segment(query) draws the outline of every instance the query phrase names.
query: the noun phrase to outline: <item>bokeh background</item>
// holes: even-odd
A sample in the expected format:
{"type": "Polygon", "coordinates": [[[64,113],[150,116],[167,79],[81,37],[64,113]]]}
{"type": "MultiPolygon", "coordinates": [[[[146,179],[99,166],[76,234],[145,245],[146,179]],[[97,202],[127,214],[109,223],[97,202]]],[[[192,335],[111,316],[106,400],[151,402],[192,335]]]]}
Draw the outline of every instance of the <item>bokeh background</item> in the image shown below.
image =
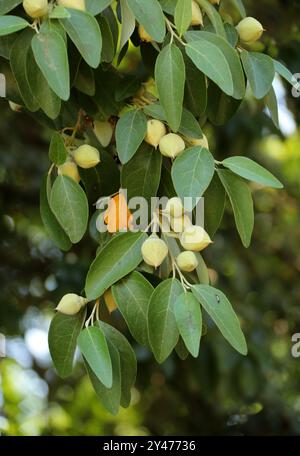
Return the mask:
{"type": "MultiPolygon", "coordinates": [[[[0,434],[8,435],[300,435],[300,360],[291,356],[292,334],[300,331],[300,183],[300,98],[293,98],[290,87],[278,79],[275,86],[280,105],[280,132],[274,128],[266,112],[250,96],[227,126],[207,129],[213,153],[220,160],[231,154],[247,155],[270,169],[285,185],[284,190],[278,191],[252,186],[256,212],[253,242],[248,250],[243,248],[237,235],[232,214],[228,211],[212,246],[204,254],[214,283],[226,292],[240,316],[249,346],[249,355],[244,358],[235,353],[208,321],[208,332],[203,338],[199,358],[182,361],[175,355],[159,367],[147,350],[135,346],[138,362],[138,376],[131,407],[114,418],[104,410],[93,391],[79,358],[71,379],[61,381],[54,372],[48,350],[47,331],[55,305],[64,292],[80,292],[88,266],[95,251],[95,243],[88,236],[68,253],[62,254],[47,237],[39,217],[39,191],[43,175],[48,166],[47,150],[50,134],[48,130],[39,126],[28,115],[12,113],[4,99],[0,100],[0,235],[0,332],[6,336],[7,357],[0,359],[0,434]]],[[[248,12],[260,20],[268,32],[263,41],[262,50],[286,63],[293,73],[300,73],[300,2],[296,0],[264,0],[260,2],[246,1],[248,12]]],[[[123,68],[133,69],[138,62],[138,50],[133,49],[123,68]]],[[[115,314],[113,323],[127,333],[120,317],[115,314]]]]}

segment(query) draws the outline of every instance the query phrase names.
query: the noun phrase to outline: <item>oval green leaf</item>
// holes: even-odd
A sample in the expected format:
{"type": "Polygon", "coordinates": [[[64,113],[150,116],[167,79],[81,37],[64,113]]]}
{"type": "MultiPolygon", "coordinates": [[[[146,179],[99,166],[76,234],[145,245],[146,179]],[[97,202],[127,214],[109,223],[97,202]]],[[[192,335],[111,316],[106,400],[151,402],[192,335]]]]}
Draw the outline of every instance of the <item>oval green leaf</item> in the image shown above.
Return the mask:
{"type": "Polygon", "coordinates": [[[267,55],[261,53],[253,52],[242,51],[241,56],[242,61],[245,72],[251,88],[255,98],[260,99],[264,97],[271,89],[275,74],[275,69],[274,64],[272,58],[267,55]]]}
{"type": "Polygon", "coordinates": [[[130,332],[137,342],[144,346],[149,346],[148,337],[148,327],[147,318],[148,304],[153,291],[152,285],[138,272],[135,271],[117,283],[112,288],[112,293],[118,308],[126,322],[130,332]]]}
{"type": "Polygon", "coordinates": [[[20,17],[16,16],[13,16],[7,15],[5,16],[1,16],[0,19],[0,36],[5,36],[14,33],[23,29],[29,26],[29,23],[24,19],[20,17]]]}
{"type": "Polygon", "coordinates": [[[180,125],[181,121],[184,92],[185,78],[185,67],[182,54],[179,48],[173,44],[167,44],[160,53],[157,58],[155,66],[155,79],[160,101],[166,116],[166,119],[172,130],[176,132],[180,125]]]}
{"type": "Polygon", "coordinates": [[[231,172],[226,170],[218,170],[218,174],[229,198],[232,207],[237,228],[238,231],[243,244],[246,248],[250,245],[254,224],[254,215],[252,195],[248,185],[245,181],[231,172]]]}
{"type": "Polygon", "coordinates": [[[147,120],[144,114],[139,110],[135,109],[123,114],[117,123],[116,132],[116,144],[118,155],[122,164],[127,163],[134,155],[138,149],[142,142],[145,137],[147,129],[147,120]]]}
{"type": "Polygon", "coordinates": [[[75,315],[69,316],[61,313],[57,313],[52,320],[49,328],[48,341],[50,353],[56,370],[61,378],[65,378],[72,374],[74,357],[77,343],[77,339],[83,326],[86,315],[86,309],[84,309],[75,315]]]}
{"type": "Polygon", "coordinates": [[[229,169],[234,173],[246,179],[259,183],[259,184],[275,188],[284,188],[280,181],[267,170],[263,167],[252,160],[246,157],[240,156],[236,156],[225,159],[222,163],[225,167],[229,169]]]}
{"type": "Polygon", "coordinates": [[[106,339],[100,327],[92,326],[94,327],[88,327],[82,330],[78,338],[78,345],[82,354],[95,375],[106,388],[111,388],[113,383],[112,364],[106,339]]]}
{"type": "Polygon", "coordinates": [[[55,181],[52,188],[50,198],[50,206],[58,221],[69,237],[72,243],[76,243],[81,240],[87,228],[89,207],[88,209],[88,202],[85,193],[78,183],[66,176],[58,176],[55,181]]]}
{"type": "Polygon", "coordinates": [[[147,32],[155,41],[160,42],[164,40],[166,30],[165,29],[165,21],[163,13],[160,5],[158,0],[149,0],[145,1],[135,0],[127,0],[128,5],[138,22],[144,27],[147,32]]]}
{"type": "Polygon", "coordinates": [[[201,335],[202,331],[202,318],[200,306],[198,301],[191,292],[184,292],[179,296],[175,302],[174,308],[174,312],[177,326],[180,334],[188,350],[194,358],[198,357],[199,352],[201,335]]]}
{"type": "Polygon", "coordinates": [[[192,288],[192,292],[215,323],[225,338],[233,348],[243,355],[247,355],[247,344],[241,328],[239,320],[230,303],[222,291],[207,285],[194,285],[192,288]]]}
{"type": "Polygon", "coordinates": [[[168,357],[178,342],[179,335],[174,314],[174,304],[179,295],[182,294],[183,289],[180,283],[177,279],[169,279],[164,281],[155,288],[150,300],[148,310],[148,320],[149,342],[155,357],[158,362],[161,363],[168,357]]]}
{"type": "Polygon", "coordinates": [[[98,298],[100,296],[115,283],[136,268],[142,259],[141,248],[142,244],[148,236],[143,232],[132,233],[134,232],[129,232],[120,234],[113,238],[100,252],[91,265],[86,280],[85,288],[87,297],[90,300],[98,298]]]}
{"type": "Polygon", "coordinates": [[[66,9],[70,13],[70,17],[65,19],[61,19],[60,22],[69,36],[88,65],[96,69],[100,63],[102,47],[102,38],[99,25],[96,19],[90,14],[84,11],[73,9],[66,9]]]}
{"type": "MultiPolygon", "coordinates": [[[[214,173],[214,160],[210,152],[202,146],[197,146],[185,150],[180,156],[176,158],[172,167],[172,178],[176,192],[182,198],[187,197],[200,198],[210,183],[214,173]]],[[[193,204],[197,204],[195,200],[193,204]]]]}

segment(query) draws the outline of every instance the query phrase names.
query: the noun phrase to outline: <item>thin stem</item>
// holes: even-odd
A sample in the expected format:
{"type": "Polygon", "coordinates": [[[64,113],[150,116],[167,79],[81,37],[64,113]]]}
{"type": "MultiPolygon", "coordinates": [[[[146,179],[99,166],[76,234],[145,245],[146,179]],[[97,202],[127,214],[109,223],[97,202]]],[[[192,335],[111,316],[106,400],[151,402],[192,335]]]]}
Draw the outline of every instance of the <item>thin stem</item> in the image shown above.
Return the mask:
{"type": "Polygon", "coordinates": [[[97,309],[97,306],[99,302],[97,301],[99,300],[97,300],[94,306],[91,314],[87,320],[85,324],[85,327],[88,327],[90,323],[91,321],[93,326],[94,321],[94,316],[97,309]]]}
{"type": "Polygon", "coordinates": [[[167,28],[171,35],[171,39],[170,44],[172,44],[174,39],[174,37],[184,46],[188,45],[180,38],[178,34],[174,32],[173,28],[176,29],[175,25],[170,21],[169,20],[169,19],[165,17],[165,20],[167,28]]]}

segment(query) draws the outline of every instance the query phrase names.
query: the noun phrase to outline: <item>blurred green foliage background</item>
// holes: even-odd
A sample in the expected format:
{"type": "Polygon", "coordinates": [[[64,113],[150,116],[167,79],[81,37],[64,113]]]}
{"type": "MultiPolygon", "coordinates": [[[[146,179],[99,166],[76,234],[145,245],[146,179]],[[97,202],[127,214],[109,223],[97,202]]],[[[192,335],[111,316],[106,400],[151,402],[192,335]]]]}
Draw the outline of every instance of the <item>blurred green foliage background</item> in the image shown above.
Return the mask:
{"type": "MultiPolygon", "coordinates": [[[[10,111],[5,100],[0,100],[1,117],[0,124],[0,235],[0,332],[6,336],[7,357],[0,360],[0,435],[254,435],[295,435],[300,433],[300,360],[291,356],[291,335],[300,331],[300,191],[299,182],[300,160],[300,98],[292,98],[291,88],[277,80],[276,90],[280,103],[281,131],[276,131],[261,106],[250,97],[226,127],[216,128],[208,126],[207,131],[215,158],[220,160],[234,154],[249,156],[268,168],[285,184],[285,190],[278,191],[252,186],[256,213],[254,238],[248,251],[242,247],[234,226],[233,215],[228,211],[212,246],[204,253],[214,283],[227,294],[241,318],[249,346],[249,356],[244,358],[235,353],[212,325],[203,339],[199,359],[182,361],[175,355],[161,366],[157,365],[148,351],[135,345],[138,361],[138,376],[131,407],[115,417],[109,415],[99,403],[79,359],[72,377],[64,381],[59,379],[53,369],[47,346],[47,331],[56,302],[66,292],[80,292],[88,266],[95,251],[95,245],[89,237],[64,255],[48,239],[39,217],[39,191],[43,174],[49,165],[47,155],[49,131],[42,129],[25,114],[17,114],[10,111]]],[[[300,6],[297,0],[255,2],[248,0],[248,12],[260,20],[268,32],[263,39],[263,50],[286,63],[293,73],[300,72],[300,6]]],[[[126,328],[119,315],[114,315],[111,322],[126,332],[126,328]]],[[[136,49],[127,64],[131,68],[138,61],[136,49]]]]}

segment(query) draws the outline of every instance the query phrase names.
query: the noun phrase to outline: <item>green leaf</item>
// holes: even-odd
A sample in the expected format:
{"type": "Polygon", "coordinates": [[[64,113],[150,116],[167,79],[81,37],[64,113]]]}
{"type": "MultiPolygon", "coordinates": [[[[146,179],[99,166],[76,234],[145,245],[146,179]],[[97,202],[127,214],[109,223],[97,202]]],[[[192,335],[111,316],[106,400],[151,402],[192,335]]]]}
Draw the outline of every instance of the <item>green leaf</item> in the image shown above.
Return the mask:
{"type": "Polygon", "coordinates": [[[27,69],[27,63],[28,55],[31,50],[31,44],[32,38],[34,34],[33,31],[28,29],[23,31],[18,37],[15,41],[12,47],[10,54],[10,65],[20,93],[25,105],[29,110],[33,112],[39,110],[39,104],[34,94],[31,90],[29,77],[27,69]]]}
{"type": "Polygon", "coordinates": [[[94,327],[88,327],[82,330],[78,338],[78,345],[83,356],[94,373],[103,385],[107,388],[111,388],[113,383],[112,363],[106,339],[100,327],[92,326],[94,327]]]}
{"type": "Polygon", "coordinates": [[[158,56],[155,66],[155,79],[160,101],[165,113],[167,121],[173,131],[177,131],[180,125],[181,121],[185,79],[185,67],[182,54],[179,48],[173,44],[169,44],[163,48],[163,49],[158,56]]]}
{"type": "Polygon", "coordinates": [[[4,15],[12,10],[21,3],[22,3],[22,0],[1,0],[0,11],[0,15],[4,15]]]}
{"type": "Polygon", "coordinates": [[[52,320],[49,329],[48,340],[50,353],[55,367],[60,377],[65,378],[72,374],[73,368],[73,364],[77,341],[79,335],[84,323],[86,315],[86,309],[84,308],[78,313],[71,316],[60,313],[57,313],[52,320]]]}
{"type": "Polygon", "coordinates": [[[107,18],[103,16],[99,16],[98,20],[100,27],[102,38],[102,44],[101,61],[104,62],[111,63],[115,55],[115,45],[113,36],[108,19],[107,18]]]}
{"type": "Polygon", "coordinates": [[[95,88],[95,79],[93,70],[82,60],[81,61],[74,83],[74,87],[78,90],[87,95],[91,97],[95,95],[96,86],[95,88]]]}
{"type": "Polygon", "coordinates": [[[61,5],[59,5],[55,7],[54,8],[49,15],[50,18],[53,19],[62,19],[69,18],[71,15],[69,11],[61,5]]]}
{"type": "Polygon", "coordinates": [[[139,23],[144,27],[146,31],[155,41],[160,42],[164,41],[165,33],[165,22],[163,13],[160,5],[157,0],[149,0],[145,1],[135,0],[127,0],[128,5],[131,10],[139,23]]]}
{"type": "Polygon", "coordinates": [[[174,306],[174,312],[177,326],[180,334],[188,350],[194,358],[198,357],[199,352],[201,335],[202,331],[202,319],[201,310],[199,304],[197,300],[192,293],[188,292],[184,292],[176,299],[174,306]]]}
{"type": "Polygon", "coordinates": [[[78,183],[66,176],[61,175],[56,178],[51,191],[50,200],[50,206],[58,221],[68,235],[72,243],[76,243],[81,240],[87,228],[88,218],[88,212],[89,212],[87,199],[85,193],[78,183]]]}
{"type": "Polygon", "coordinates": [[[196,272],[197,276],[200,283],[203,284],[209,285],[210,281],[210,279],[208,269],[201,254],[199,252],[195,252],[195,256],[196,256],[198,263],[198,267],[197,265],[196,272]]]}
{"type": "Polygon", "coordinates": [[[226,39],[226,34],[221,16],[220,15],[213,5],[207,0],[197,0],[200,6],[202,11],[207,14],[208,17],[217,34],[221,36],[225,39],[226,39]]]}
{"type": "Polygon", "coordinates": [[[0,16],[0,36],[5,36],[16,32],[22,30],[30,25],[29,24],[25,19],[24,19],[20,17],[7,15],[8,16],[0,16]]]}
{"type": "Polygon", "coordinates": [[[176,2],[177,1],[171,0],[159,0],[160,3],[163,10],[164,11],[168,14],[172,15],[173,16],[175,12],[176,2]]]}
{"type": "Polygon", "coordinates": [[[40,213],[42,221],[48,234],[50,238],[60,249],[64,251],[68,251],[71,247],[71,242],[67,235],[63,229],[58,222],[51,209],[48,201],[47,194],[47,174],[44,178],[41,188],[40,195],[40,213]]]}
{"type": "Polygon", "coordinates": [[[225,167],[229,169],[236,174],[244,178],[258,183],[267,186],[275,188],[283,188],[283,186],[279,180],[275,177],[267,170],[263,167],[252,160],[246,157],[242,156],[236,156],[225,159],[222,163],[225,167]]]}
{"type": "Polygon", "coordinates": [[[275,74],[275,69],[274,64],[272,58],[267,55],[261,53],[253,52],[242,51],[241,56],[242,61],[245,72],[250,84],[253,93],[256,98],[259,99],[263,98],[271,89],[275,74]]]}
{"type": "Polygon", "coordinates": [[[200,70],[210,79],[214,82],[228,95],[232,96],[234,92],[234,88],[231,70],[228,62],[219,46],[210,41],[204,40],[195,40],[188,43],[185,48],[187,54],[199,70],[200,70]]]}
{"type": "Polygon", "coordinates": [[[223,216],[225,208],[226,196],[225,189],[221,183],[217,173],[215,173],[213,178],[209,186],[204,194],[204,218],[205,228],[211,238],[214,236],[221,223],[223,216]]]}
{"type": "Polygon", "coordinates": [[[185,88],[185,98],[186,104],[188,108],[194,115],[198,117],[204,113],[206,109],[207,103],[207,86],[206,79],[205,75],[201,72],[187,56],[185,56],[186,79],[185,88]]]}
{"type": "Polygon", "coordinates": [[[111,4],[113,0],[85,0],[86,4],[86,10],[90,13],[95,16],[97,15],[107,8],[111,4]]]}
{"type": "Polygon", "coordinates": [[[136,23],[135,22],[135,17],[134,15],[128,6],[127,1],[125,0],[121,0],[120,3],[121,7],[122,27],[121,34],[120,45],[119,49],[122,50],[124,46],[127,42],[133,33],[134,32],[136,23]]]}
{"type": "Polygon", "coordinates": [[[152,285],[138,272],[134,271],[131,274],[115,284],[112,288],[112,293],[118,308],[126,322],[130,332],[136,341],[142,345],[147,346],[149,345],[148,338],[148,328],[147,319],[148,303],[153,291],[152,285]]]}
{"type": "Polygon", "coordinates": [[[118,352],[109,340],[107,343],[112,366],[112,384],[111,388],[107,388],[98,378],[90,367],[87,361],[84,359],[85,366],[93,387],[103,406],[113,415],[117,415],[119,411],[121,396],[121,376],[120,357],[118,352]]]}
{"type": "MultiPolygon", "coordinates": [[[[210,152],[202,146],[197,146],[185,150],[180,156],[176,158],[172,167],[172,178],[176,192],[182,198],[187,197],[200,198],[208,186],[214,174],[214,160],[210,152]]],[[[195,200],[193,204],[197,204],[195,200]]]]}
{"type": "Polygon", "coordinates": [[[59,33],[53,30],[49,30],[46,32],[40,31],[40,33],[34,36],[32,42],[32,48],[36,62],[48,83],[54,92],[63,100],[68,100],[70,93],[69,68],[66,45],[63,39],[59,34],[59,33]]]}
{"type": "Polygon", "coordinates": [[[121,176],[121,187],[127,190],[127,196],[128,200],[134,197],[144,197],[150,202],[151,197],[155,197],[160,183],[162,159],[162,155],[149,144],[143,143],[140,147],[138,151],[131,160],[122,167],[121,176]]]}
{"type": "Polygon", "coordinates": [[[130,405],[131,397],[131,389],[135,383],[137,370],[137,363],[135,354],[131,346],[128,341],[123,334],[113,327],[101,321],[98,321],[98,325],[100,326],[108,341],[117,349],[120,356],[121,380],[121,405],[126,408],[130,405]]]}
{"type": "Polygon", "coordinates": [[[196,285],[192,287],[192,291],[195,297],[196,297],[215,323],[225,338],[235,350],[244,355],[247,355],[247,346],[238,318],[233,309],[230,303],[222,291],[207,285],[196,285]]]}
{"type": "Polygon", "coordinates": [[[229,66],[232,78],[233,84],[233,92],[227,94],[232,96],[234,98],[240,100],[244,98],[246,89],[244,73],[242,67],[237,51],[229,44],[227,40],[213,33],[204,31],[195,31],[193,32],[188,32],[186,36],[188,40],[199,40],[204,41],[216,46],[223,55],[226,61],[229,66]]]}
{"type": "Polygon", "coordinates": [[[55,131],[52,135],[50,144],[49,153],[49,157],[50,161],[51,161],[58,166],[63,164],[66,160],[67,156],[67,151],[65,146],[64,141],[60,133],[56,132],[55,131]]]}
{"type": "Polygon", "coordinates": [[[273,59],[275,70],[278,74],[293,86],[295,90],[299,92],[300,90],[300,84],[299,82],[291,72],[280,62],[273,59]]]}
{"type": "Polygon", "coordinates": [[[87,297],[90,300],[98,298],[100,296],[115,283],[136,268],[142,259],[141,246],[147,237],[146,233],[140,232],[135,233],[130,232],[120,234],[112,239],[101,251],[92,263],[87,276],[85,289],[87,297]]]}
{"type": "Polygon", "coordinates": [[[96,19],[90,14],[84,11],[73,9],[66,9],[70,13],[70,17],[65,19],[61,19],[60,22],[84,59],[87,63],[87,64],[93,68],[97,68],[100,64],[102,45],[102,38],[99,25],[96,19]]]}
{"type": "Polygon", "coordinates": [[[243,244],[245,247],[249,247],[254,225],[254,216],[252,195],[249,187],[244,180],[239,177],[234,175],[231,171],[223,170],[218,170],[218,174],[229,198],[232,207],[237,228],[243,244]]]}
{"type": "Polygon", "coordinates": [[[135,109],[123,114],[117,123],[116,130],[116,144],[118,155],[122,164],[127,163],[134,155],[138,149],[142,142],[146,134],[147,128],[147,120],[144,114],[139,109],[135,109]]]}
{"type": "Polygon", "coordinates": [[[204,136],[203,135],[199,122],[197,120],[191,112],[184,108],[183,107],[181,122],[179,129],[179,131],[181,134],[186,136],[190,138],[200,139],[204,136]]]}
{"type": "Polygon", "coordinates": [[[148,313],[148,321],[149,341],[156,360],[161,363],[168,357],[178,342],[179,335],[174,314],[174,304],[179,295],[182,294],[183,289],[180,283],[177,279],[168,279],[160,283],[154,291],[149,302],[148,313]]]}
{"type": "Polygon", "coordinates": [[[176,5],[174,18],[175,22],[176,28],[179,34],[179,36],[181,36],[186,32],[190,25],[192,20],[192,0],[178,0],[176,5]]]}
{"type": "Polygon", "coordinates": [[[61,105],[61,100],[53,91],[49,86],[47,81],[39,68],[34,58],[33,54],[32,49],[28,52],[27,61],[27,69],[28,79],[31,90],[38,102],[41,108],[48,117],[52,119],[56,119],[60,113],[61,105]]]}
{"type": "Polygon", "coordinates": [[[279,116],[277,99],[276,94],[273,87],[272,86],[270,90],[268,93],[264,98],[264,102],[266,107],[267,107],[270,114],[272,120],[274,124],[277,129],[280,129],[279,120],[279,116]]]}

